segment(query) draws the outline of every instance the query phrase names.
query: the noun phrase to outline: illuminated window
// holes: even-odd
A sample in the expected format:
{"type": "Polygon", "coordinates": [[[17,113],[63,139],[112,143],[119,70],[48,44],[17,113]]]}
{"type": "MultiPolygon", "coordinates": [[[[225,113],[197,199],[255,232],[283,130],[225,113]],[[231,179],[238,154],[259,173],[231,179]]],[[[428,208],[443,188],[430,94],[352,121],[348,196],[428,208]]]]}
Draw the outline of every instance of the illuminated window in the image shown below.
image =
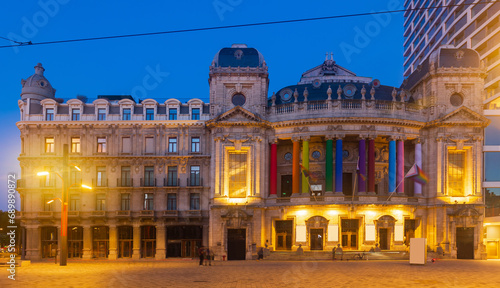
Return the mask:
{"type": "Polygon", "coordinates": [[[80,138],[78,137],[74,137],[72,138],[71,139],[71,152],[74,153],[80,153],[80,138]]]}
{"type": "Polygon", "coordinates": [[[464,196],[465,172],[465,159],[466,154],[465,151],[449,150],[448,153],[448,196],[464,196]]]}
{"type": "Polygon", "coordinates": [[[238,198],[242,198],[246,197],[247,183],[247,153],[229,153],[229,168],[228,172],[229,178],[229,197],[238,198]]]}
{"type": "Polygon", "coordinates": [[[143,210],[154,210],[154,194],[150,193],[145,193],[144,196],[144,203],[143,210]]]}
{"type": "Polygon", "coordinates": [[[54,147],[54,138],[50,137],[51,138],[45,138],[45,152],[48,153],[53,153],[55,152],[54,147]]]}
{"type": "Polygon", "coordinates": [[[106,138],[104,137],[98,137],[97,140],[97,153],[106,153],[106,138]]]}

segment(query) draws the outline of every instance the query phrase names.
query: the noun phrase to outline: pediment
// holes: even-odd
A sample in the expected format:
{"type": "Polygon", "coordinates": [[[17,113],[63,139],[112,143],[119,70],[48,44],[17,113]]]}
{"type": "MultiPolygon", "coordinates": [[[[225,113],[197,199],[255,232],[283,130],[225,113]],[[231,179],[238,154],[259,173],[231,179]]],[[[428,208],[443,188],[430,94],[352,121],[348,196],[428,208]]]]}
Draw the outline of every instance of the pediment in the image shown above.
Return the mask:
{"type": "Polygon", "coordinates": [[[481,126],[486,127],[490,122],[490,120],[476,112],[475,112],[468,108],[464,106],[440,118],[435,120],[428,123],[427,126],[465,126],[463,125],[470,126],[481,126]]]}
{"type": "Polygon", "coordinates": [[[263,124],[268,122],[259,116],[239,106],[237,106],[232,109],[223,113],[216,117],[208,121],[207,120],[207,125],[218,123],[218,124],[223,123],[233,124],[237,125],[241,124],[245,125],[250,124],[263,124]]]}

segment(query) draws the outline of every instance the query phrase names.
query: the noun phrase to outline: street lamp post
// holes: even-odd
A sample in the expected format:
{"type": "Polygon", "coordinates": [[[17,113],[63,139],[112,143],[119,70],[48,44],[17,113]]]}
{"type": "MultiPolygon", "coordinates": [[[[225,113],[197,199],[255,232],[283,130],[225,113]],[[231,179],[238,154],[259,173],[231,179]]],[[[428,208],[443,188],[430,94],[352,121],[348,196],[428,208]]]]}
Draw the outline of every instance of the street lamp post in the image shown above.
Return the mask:
{"type": "MultiPolygon", "coordinates": [[[[67,266],[68,248],[67,234],[68,226],[68,198],[69,190],[74,184],[68,186],[69,181],[68,144],[64,144],[63,149],[62,176],[56,172],[53,172],[62,180],[61,199],[61,233],[60,242],[61,246],[60,261],[60,266],[67,266]]],[[[39,176],[49,175],[48,171],[36,173],[39,176]]],[[[92,187],[82,184],[81,188],[92,189],[92,187]]],[[[78,170],[81,171],[77,166],[73,166],[78,170]]],[[[53,202],[54,198],[48,202],[49,203],[53,202]]]]}

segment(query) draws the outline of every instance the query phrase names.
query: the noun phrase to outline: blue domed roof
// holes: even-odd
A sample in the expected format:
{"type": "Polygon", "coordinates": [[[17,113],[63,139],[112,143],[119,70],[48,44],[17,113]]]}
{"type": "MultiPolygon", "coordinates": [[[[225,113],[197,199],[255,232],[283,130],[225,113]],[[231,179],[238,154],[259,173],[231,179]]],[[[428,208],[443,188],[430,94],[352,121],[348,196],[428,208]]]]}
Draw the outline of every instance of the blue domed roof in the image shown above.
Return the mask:
{"type": "Polygon", "coordinates": [[[254,48],[248,48],[246,44],[234,44],[229,48],[222,48],[215,56],[212,64],[216,67],[262,67],[264,62],[264,58],[258,50],[254,48]]]}

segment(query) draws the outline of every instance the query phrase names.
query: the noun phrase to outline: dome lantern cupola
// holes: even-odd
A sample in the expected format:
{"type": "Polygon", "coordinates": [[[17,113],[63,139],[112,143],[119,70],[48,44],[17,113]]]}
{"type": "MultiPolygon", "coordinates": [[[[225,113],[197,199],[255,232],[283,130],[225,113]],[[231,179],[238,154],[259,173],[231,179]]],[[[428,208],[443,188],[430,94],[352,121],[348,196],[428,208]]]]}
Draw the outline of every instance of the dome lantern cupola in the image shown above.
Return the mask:
{"type": "Polygon", "coordinates": [[[40,62],[35,67],[35,74],[32,75],[25,80],[23,78],[21,81],[22,86],[21,99],[24,100],[29,98],[38,100],[42,100],[48,98],[54,99],[56,90],[52,87],[49,81],[45,78],[44,73],[45,70],[40,62]]]}

